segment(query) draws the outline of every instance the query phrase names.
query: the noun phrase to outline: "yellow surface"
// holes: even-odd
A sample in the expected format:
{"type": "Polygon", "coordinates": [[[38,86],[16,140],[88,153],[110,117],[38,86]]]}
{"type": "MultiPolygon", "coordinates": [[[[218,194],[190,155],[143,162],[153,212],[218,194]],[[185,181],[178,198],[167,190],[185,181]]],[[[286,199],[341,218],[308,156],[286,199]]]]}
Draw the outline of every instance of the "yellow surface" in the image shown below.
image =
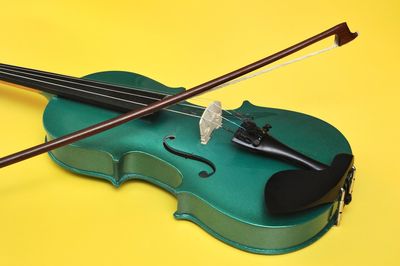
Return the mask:
{"type": "MultiPolygon", "coordinates": [[[[277,256],[254,255],[233,248],[215,239],[193,223],[173,220],[172,214],[176,209],[176,199],[162,190],[142,182],[130,182],[117,189],[105,182],[77,176],[58,167],[45,155],[0,170],[0,265],[256,265],[399,265],[400,254],[399,241],[400,184],[398,151],[399,123],[399,47],[400,5],[398,0],[382,1],[371,0],[357,1],[122,1],[10,1],[0,0],[0,62],[78,76],[105,70],[124,70],[142,73],[168,85],[190,87],[247,64],[320,32],[343,21],[347,21],[351,29],[360,31],[360,37],[350,44],[324,54],[205,96],[209,98],[222,99],[226,108],[237,107],[244,98],[261,105],[301,111],[321,118],[336,126],[346,135],[354,151],[358,170],[353,203],[346,208],[341,226],[333,229],[315,244],[294,253],[277,256]]],[[[0,83],[0,156],[43,142],[44,134],[41,118],[46,102],[41,96],[0,83]]]]}

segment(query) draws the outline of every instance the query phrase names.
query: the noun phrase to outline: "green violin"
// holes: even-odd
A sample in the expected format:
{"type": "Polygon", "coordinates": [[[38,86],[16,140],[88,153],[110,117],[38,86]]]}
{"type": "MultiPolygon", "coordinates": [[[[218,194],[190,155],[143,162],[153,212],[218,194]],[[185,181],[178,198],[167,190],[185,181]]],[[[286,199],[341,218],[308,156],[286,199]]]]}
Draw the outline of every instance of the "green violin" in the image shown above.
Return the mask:
{"type": "Polygon", "coordinates": [[[336,35],[336,44],[340,46],[356,38],[357,33],[351,33],[346,24],[342,23],[324,32],[266,58],[188,90],[181,88],[171,88],[144,76],[134,73],[114,71],[101,72],[78,78],[0,63],[0,80],[6,81],[42,91],[50,99],[42,117],[46,133],[46,143],[0,159],[0,166],[4,167],[47,151],[55,163],[74,173],[108,180],[116,187],[131,179],[145,180],[162,188],[176,196],[178,204],[174,217],[192,221],[223,242],[246,251],[263,254],[278,254],[297,250],[314,242],[340,221],[343,206],[350,202],[354,176],[353,156],[348,141],[335,127],[317,118],[301,113],[253,105],[246,101],[236,110],[223,110],[219,102],[213,102],[206,108],[185,101],[190,98],[217,87],[332,35],[336,35]]]}

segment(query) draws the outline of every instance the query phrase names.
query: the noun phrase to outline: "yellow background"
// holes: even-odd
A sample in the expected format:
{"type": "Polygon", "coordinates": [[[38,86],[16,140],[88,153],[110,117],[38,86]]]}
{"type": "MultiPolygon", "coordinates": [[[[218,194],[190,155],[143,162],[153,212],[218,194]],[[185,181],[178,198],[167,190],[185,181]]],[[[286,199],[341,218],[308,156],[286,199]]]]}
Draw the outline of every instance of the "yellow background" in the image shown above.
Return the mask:
{"type": "MultiPolygon", "coordinates": [[[[176,199],[162,190],[142,182],[130,182],[117,189],[105,182],[77,176],[57,167],[45,154],[0,170],[0,265],[259,265],[399,265],[400,251],[399,214],[400,210],[399,141],[399,47],[400,5],[398,0],[329,1],[93,1],[10,1],[0,0],[0,62],[77,76],[105,70],[123,70],[141,73],[171,86],[191,87],[266,56],[346,20],[351,28],[361,33],[354,42],[314,58],[291,65],[268,74],[209,94],[207,98],[222,99],[226,108],[238,107],[245,98],[258,105],[295,110],[314,115],[327,121],[339,128],[349,140],[356,156],[357,176],[353,203],[346,208],[341,226],[333,229],[313,245],[294,253],[276,256],[255,255],[235,249],[215,239],[193,223],[173,220],[172,214],[176,209],[176,199]]],[[[44,134],[40,118],[47,101],[37,94],[0,84],[0,156],[43,142],[44,134]]]]}

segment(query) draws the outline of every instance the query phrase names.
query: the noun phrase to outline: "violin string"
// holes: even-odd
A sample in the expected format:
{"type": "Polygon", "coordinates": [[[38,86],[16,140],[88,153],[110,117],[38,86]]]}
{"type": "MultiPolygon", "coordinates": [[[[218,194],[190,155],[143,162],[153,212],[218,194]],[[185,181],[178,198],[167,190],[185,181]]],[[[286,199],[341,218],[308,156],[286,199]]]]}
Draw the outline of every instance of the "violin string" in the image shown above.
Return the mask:
{"type": "MultiPolygon", "coordinates": [[[[160,99],[149,96],[136,94],[136,93],[127,92],[111,89],[103,87],[95,86],[87,84],[82,84],[82,82],[76,82],[63,79],[60,79],[52,77],[44,76],[14,69],[19,67],[10,66],[4,67],[0,65],[0,70],[3,70],[15,72],[22,74],[34,76],[41,78],[45,78],[69,83],[79,85],[83,85],[89,87],[106,91],[117,92],[115,93],[120,93],[131,96],[135,96],[152,100],[158,101],[160,99]]],[[[192,104],[178,103],[178,105],[190,107],[205,110],[206,108],[196,105],[192,104]]],[[[33,79],[28,77],[24,77],[32,80],[47,83],[46,81],[33,79]]],[[[37,72],[43,72],[41,71],[32,69],[28,71],[37,72]]],[[[69,87],[54,83],[58,86],[61,86],[66,88],[70,88],[69,87]]],[[[63,77],[68,77],[63,75],[58,74],[53,74],[55,75],[63,77]]],[[[222,110],[230,114],[235,117],[236,116],[229,112],[230,111],[222,110]]],[[[84,90],[76,89],[74,90],[88,92],[90,91],[84,90]]],[[[6,74],[12,75],[17,77],[21,77],[14,74],[8,73],[6,74]]],[[[161,95],[168,96],[172,96],[168,94],[163,94],[161,95]]],[[[102,94],[97,94],[95,95],[100,95],[105,96],[102,94]]],[[[0,71],[0,73],[6,73],[1,71],[0,71]]],[[[74,79],[76,78],[70,77],[74,79]]],[[[93,94],[95,94],[94,91],[93,94]]]]}
{"type": "MultiPolygon", "coordinates": [[[[91,94],[123,101],[130,103],[139,104],[143,106],[147,106],[144,104],[138,102],[127,100],[123,98],[116,97],[105,95],[98,93],[90,91],[80,89],[63,85],[46,81],[18,75],[7,72],[2,71],[0,70],[0,73],[11,75],[16,77],[20,77],[34,81],[39,81],[50,85],[54,85],[77,91],[78,91],[91,94]]],[[[177,105],[182,105],[203,110],[207,109],[205,108],[197,105],[187,104],[179,104],[177,105]]],[[[229,119],[222,116],[222,118],[231,123],[239,127],[241,127],[239,125],[229,119]]],[[[146,98],[150,98],[155,100],[159,100],[159,99],[151,97],[145,96],[143,97],[146,98]]],[[[22,74],[27,74],[25,73],[20,71],[14,70],[12,71],[17,72],[18,72],[22,74]]],[[[43,76],[28,73],[31,75],[42,77],[43,76]]],[[[53,79],[61,81],[65,81],[63,80],[57,79],[55,78],[50,78],[53,79]]],[[[98,88],[106,90],[110,90],[105,88],[95,87],[98,88]]],[[[76,84],[80,84],[76,82],[71,82],[70,83],[76,84]]],[[[232,114],[228,111],[224,110],[226,112],[230,114],[232,114]]],[[[120,91],[112,90],[111,91],[118,92],[120,91]]],[[[4,68],[0,66],[0,69],[4,68]]],[[[215,105],[215,102],[211,104],[215,105]]],[[[129,94],[132,95],[137,95],[135,94],[129,94]]],[[[184,112],[180,112],[181,114],[184,112]]],[[[189,115],[191,114],[185,113],[189,115]]]]}
{"type": "Polygon", "coordinates": [[[222,109],[222,111],[223,111],[234,117],[238,118],[239,120],[243,122],[245,120],[243,118],[235,114],[234,114],[231,112],[225,109],[222,109]]]}
{"type": "MultiPolygon", "coordinates": [[[[34,76],[56,80],[75,84],[82,85],[107,91],[118,92],[116,93],[121,93],[133,96],[139,96],[145,98],[156,100],[160,99],[152,97],[143,95],[139,95],[129,92],[125,92],[111,89],[99,86],[96,86],[83,83],[82,80],[88,82],[104,86],[105,85],[112,85],[121,88],[132,90],[132,88],[121,85],[115,85],[110,83],[100,82],[92,80],[87,79],[87,80],[70,76],[60,74],[41,71],[40,70],[30,69],[29,70],[15,66],[0,64],[0,69],[10,70],[13,71],[25,74],[33,75],[34,76]],[[40,73],[50,75],[61,77],[59,78],[52,77],[41,75],[40,73]],[[67,80],[65,78],[76,80],[77,81],[73,81],[67,80]],[[40,74],[34,74],[30,72],[39,73],[40,74]],[[59,79],[63,77],[65,79],[59,79]]],[[[158,92],[151,92],[157,94],[164,97],[172,95],[158,92]]],[[[140,91],[149,92],[143,89],[134,87],[134,89],[140,91]]]]}
{"type": "MultiPolygon", "coordinates": [[[[63,78],[69,78],[77,81],[72,81],[48,76],[44,76],[39,74],[30,73],[32,72],[41,73],[47,73],[39,70],[32,69],[26,70],[26,69],[15,66],[0,64],[0,69],[16,72],[21,74],[25,74],[42,78],[50,79],[58,81],[65,82],[73,84],[86,86],[92,88],[98,89],[111,92],[119,93],[131,96],[135,96],[147,99],[158,101],[160,99],[156,98],[150,96],[137,94],[136,93],[121,91],[104,87],[87,84],[83,83],[81,79],[70,76],[55,73],[51,73],[51,75],[56,76],[63,78]]],[[[132,88],[124,86],[104,83],[91,80],[83,80],[87,81],[101,85],[111,85],[122,88],[132,90],[132,88]]],[[[197,105],[180,103],[178,104],[181,105],[205,110],[205,108],[197,105]]],[[[163,93],[157,92],[151,92],[165,97],[168,96],[173,96],[170,94],[163,93]]],[[[148,92],[148,91],[135,87],[134,89],[139,91],[148,92]]]]}
{"type": "MultiPolygon", "coordinates": [[[[60,87],[65,88],[67,89],[81,92],[91,94],[108,98],[113,99],[120,100],[131,103],[140,104],[137,102],[135,102],[121,98],[111,96],[98,93],[81,89],[76,88],[60,84],[58,84],[42,80],[28,77],[10,73],[9,72],[5,72],[0,70],[0,73],[3,74],[10,75],[19,78],[26,79],[37,82],[41,82],[46,84],[60,87]]],[[[141,104],[144,105],[146,104],[141,104]]]]}
{"type": "MultiPolygon", "coordinates": [[[[203,119],[215,125],[219,126],[223,129],[233,134],[236,133],[230,129],[225,127],[218,123],[203,117],[203,119]]],[[[190,114],[183,112],[182,112],[175,110],[169,109],[165,109],[179,114],[181,114],[187,116],[198,118],[200,118],[201,120],[202,117],[198,115],[190,114]]],[[[221,116],[223,120],[224,119],[228,121],[228,122],[232,123],[236,126],[240,127],[240,128],[244,129],[243,127],[230,120],[225,118],[221,116]]],[[[213,113],[215,113],[214,111],[213,113]]]]}
{"type": "MultiPolygon", "coordinates": [[[[221,118],[235,125],[239,128],[245,129],[242,126],[229,119],[225,117],[221,114],[221,118]]],[[[216,112],[209,109],[206,109],[205,112],[208,112],[219,115],[220,114],[216,112]]],[[[213,102],[212,105],[217,106],[215,102],[213,102]]],[[[223,109],[220,110],[223,111],[223,109]]]]}
{"type": "MultiPolygon", "coordinates": [[[[192,114],[179,111],[171,109],[164,109],[166,110],[183,115],[184,115],[188,116],[202,119],[206,120],[206,121],[214,124],[215,125],[219,125],[219,124],[211,120],[205,118],[199,115],[192,114]]],[[[244,129],[242,126],[231,120],[221,115],[221,118],[230,123],[240,128],[244,129]]],[[[216,112],[208,109],[204,110],[207,112],[211,112],[211,113],[219,115],[220,114],[216,112]]]]}
{"type": "MultiPolygon", "coordinates": [[[[139,105],[143,106],[147,106],[146,104],[129,100],[117,97],[106,95],[100,94],[95,92],[89,91],[84,90],[59,84],[49,82],[28,77],[18,75],[6,72],[0,70],[0,73],[9,75],[24,79],[26,79],[34,81],[39,81],[45,83],[49,85],[57,86],[65,88],[72,90],[79,91],[81,92],[99,96],[116,100],[124,101],[125,102],[139,105]]],[[[188,116],[199,118],[201,118],[201,116],[187,113],[168,108],[166,108],[162,110],[164,110],[188,116]]],[[[238,127],[236,123],[222,116],[221,115],[222,118],[238,127]]],[[[213,121],[208,121],[211,122],[213,121]]]]}

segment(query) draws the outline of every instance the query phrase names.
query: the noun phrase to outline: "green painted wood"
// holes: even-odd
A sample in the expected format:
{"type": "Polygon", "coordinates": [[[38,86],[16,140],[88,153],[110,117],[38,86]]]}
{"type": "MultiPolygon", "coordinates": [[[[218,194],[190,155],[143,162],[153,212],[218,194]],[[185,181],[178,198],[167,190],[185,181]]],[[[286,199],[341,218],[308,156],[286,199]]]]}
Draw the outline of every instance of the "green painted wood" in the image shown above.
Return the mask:
{"type": "MultiPolygon", "coordinates": [[[[276,254],[290,252],[311,244],[325,233],[333,225],[337,215],[337,203],[329,204],[304,212],[291,215],[279,216],[269,214],[264,203],[264,186],[270,176],[275,172],[295,168],[288,164],[249,152],[231,144],[232,133],[221,129],[214,132],[208,145],[201,145],[199,136],[198,119],[163,110],[150,117],[133,121],[65,147],[57,149],[50,153],[51,158],[62,167],[79,174],[105,179],[117,186],[131,179],[143,179],[168,191],[177,197],[178,205],[175,218],[193,221],[217,238],[237,248],[251,252],[265,254],[276,254]],[[168,142],[172,147],[204,157],[213,162],[216,167],[216,173],[208,178],[199,177],[198,172],[211,169],[203,163],[183,158],[172,154],[165,150],[162,144],[163,137],[173,135],[177,138],[168,142]]],[[[284,143],[309,156],[329,165],[337,153],[351,153],[350,146],[342,134],[334,127],[319,119],[296,112],[255,106],[245,100],[242,106],[234,111],[254,118],[259,125],[271,124],[273,128],[270,133],[284,143]]],[[[116,116],[115,112],[53,96],[46,108],[43,119],[48,139],[53,139],[116,116]]],[[[179,92],[184,88],[173,89],[138,74],[123,72],[103,72],[90,75],[85,78],[128,86],[140,87],[154,91],[171,94],[179,92]]],[[[186,106],[175,106],[176,110],[201,115],[203,110],[186,106]]],[[[236,130],[235,125],[225,123],[225,127],[236,130]]],[[[238,118],[228,117],[238,123],[238,118]]]]}

